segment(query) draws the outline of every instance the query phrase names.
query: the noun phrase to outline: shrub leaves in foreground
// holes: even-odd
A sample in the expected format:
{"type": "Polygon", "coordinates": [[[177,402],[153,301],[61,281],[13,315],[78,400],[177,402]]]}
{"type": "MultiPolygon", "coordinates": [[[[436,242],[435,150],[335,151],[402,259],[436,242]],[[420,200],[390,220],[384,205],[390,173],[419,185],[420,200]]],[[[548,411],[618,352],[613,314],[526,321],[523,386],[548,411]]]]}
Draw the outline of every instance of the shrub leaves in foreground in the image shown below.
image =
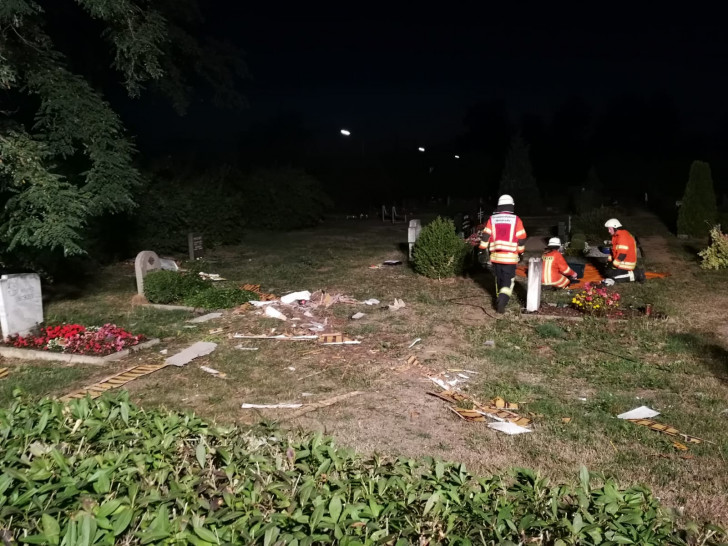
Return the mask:
{"type": "MultiPolygon", "coordinates": [[[[0,532],[8,540],[8,533],[21,543],[56,545],[189,543],[198,546],[227,543],[300,545],[336,542],[343,545],[428,543],[469,544],[687,544],[688,532],[676,529],[648,490],[640,486],[622,490],[610,479],[597,486],[585,468],[581,472],[578,486],[556,485],[522,468],[506,477],[475,478],[461,465],[432,461],[361,459],[319,435],[296,439],[283,437],[281,432],[261,427],[247,431],[215,427],[192,415],[133,408],[123,392],[118,398],[82,399],[65,406],[49,400],[33,404],[18,398],[0,416],[0,532]]],[[[689,538],[709,542],[721,539],[721,529],[709,526],[689,538]]]]}

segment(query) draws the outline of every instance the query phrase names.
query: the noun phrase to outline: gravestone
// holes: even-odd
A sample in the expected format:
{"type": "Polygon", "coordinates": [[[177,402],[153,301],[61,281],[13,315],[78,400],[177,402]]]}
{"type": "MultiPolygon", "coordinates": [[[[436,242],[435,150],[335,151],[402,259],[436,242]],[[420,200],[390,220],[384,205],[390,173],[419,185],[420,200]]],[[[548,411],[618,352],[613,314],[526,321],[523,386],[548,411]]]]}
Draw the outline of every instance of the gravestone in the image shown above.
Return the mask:
{"type": "Polygon", "coordinates": [[[189,259],[193,261],[203,256],[204,254],[203,238],[201,234],[197,233],[188,233],[188,239],[189,259]]]}
{"type": "Polygon", "coordinates": [[[419,219],[413,219],[409,221],[408,232],[409,259],[412,260],[412,255],[413,247],[420,234],[421,230],[421,223],[419,219]]]}
{"type": "Polygon", "coordinates": [[[0,279],[0,323],[4,339],[12,335],[18,335],[25,336],[43,322],[43,311],[40,277],[34,273],[28,274],[15,274],[3,275],[0,279]]]}
{"type": "Polygon", "coordinates": [[[135,271],[137,284],[138,294],[144,295],[144,278],[149,272],[159,270],[162,268],[160,259],[156,253],[152,251],[142,251],[137,256],[135,260],[135,271]]]}
{"type": "Polygon", "coordinates": [[[529,258],[528,281],[527,299],[526,310],[529,312],[537,312],[540,306],[542,273],[543,265],[541,258],[529,258]]]}

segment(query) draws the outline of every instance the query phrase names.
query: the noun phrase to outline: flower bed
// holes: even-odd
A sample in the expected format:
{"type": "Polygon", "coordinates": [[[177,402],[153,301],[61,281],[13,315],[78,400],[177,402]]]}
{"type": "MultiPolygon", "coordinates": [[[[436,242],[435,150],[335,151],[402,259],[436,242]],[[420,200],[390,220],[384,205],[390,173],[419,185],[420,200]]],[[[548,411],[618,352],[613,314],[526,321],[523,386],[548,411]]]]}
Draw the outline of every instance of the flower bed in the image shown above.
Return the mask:
{"type": "Polygon", "coordinates": [[[621,297],[619,293],[610,290],[604,287],[590,283],[585,283],[583,291],[575,294],[572,300],[572,304],[574,308],[585,313],[595,315],[620,315],[621,313],[617,311],[621,297]]]}
{"type": "Polygon", "coordinates": [[[5,340],[4,344],[10,347],[73,354],[96,356],[107,356],[124,350],[137,345],[146,340],[144,335],[134,335],[113,324],[106,324],[100,327],[95,326],[87,327],[77,324],[62,324],[64,325],[41,327],[39,336],[11,336],[5,340]]]}

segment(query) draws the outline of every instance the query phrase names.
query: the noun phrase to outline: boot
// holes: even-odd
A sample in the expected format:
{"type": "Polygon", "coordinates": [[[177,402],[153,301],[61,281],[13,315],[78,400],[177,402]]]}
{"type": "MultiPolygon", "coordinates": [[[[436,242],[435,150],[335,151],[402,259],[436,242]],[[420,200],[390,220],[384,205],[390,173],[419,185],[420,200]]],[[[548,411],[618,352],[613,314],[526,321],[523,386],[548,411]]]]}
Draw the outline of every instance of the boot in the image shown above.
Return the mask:
{"type": "Polygon", "coordinates": [[[498,296],[497,303],[497,313],[500,314],[504,314],[507,305],[509,300],[509,296],[505,294],[501,294],[498,296]]]}
{"type": "Polygon", "coordinates": [[[640,283],[644,283],[646,281],[646,277],[644,269],[640,268],[636,268],[634,271],[635,280],[640,283]]]}

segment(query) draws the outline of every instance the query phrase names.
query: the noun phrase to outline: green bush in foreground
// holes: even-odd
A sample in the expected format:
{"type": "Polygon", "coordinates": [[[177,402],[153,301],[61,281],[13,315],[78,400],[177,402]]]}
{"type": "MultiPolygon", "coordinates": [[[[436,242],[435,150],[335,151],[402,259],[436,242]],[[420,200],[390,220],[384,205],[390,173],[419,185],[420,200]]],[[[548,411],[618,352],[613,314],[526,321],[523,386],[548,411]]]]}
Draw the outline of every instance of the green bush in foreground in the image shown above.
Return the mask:
{"type": "Polygon", "coordinates": [[[434,221],[422,228],[420,235],[413,248],[413,264],[416,272],[430,278],[446,278],[462,274],[465,265],[465,261],[470,248],[456,233],[452,220],[437,217],[434,221]]]}
{"type": "Polygon", "coordinates": [[[728,268],[728,235],[722,233],[720,224],[712,228],[710,232],[710,245],[706,248],[698,253],[701,258],[701,268],[706,269],[713,269],[715,270],[728,268]]]}
{"type": "Polygon", "coordinates": [[[677,528],[645,487],[621,489],[610,479],[596,486],[586,469],[581,470],[579,486],[554,485],[528,470],[516,470],[512,476],[473,477],[461,465],[436,461],[362,459],[319,435],[293,439],[278,430],[223,428],[206,423],[193,415],[134,408],[123,394],[116,398],[75,400],[65,407],[57,401],[27,402],[17,397],[10,407],[0,411],[0,531],[5,542],[60,545],[123,544],[279,544],[302,545],[337,542],[343,545],[386,544],[622,544],[681,545],[691,543],[714,544],[725,535],[716,526],[690,532],[677,528]]]}

